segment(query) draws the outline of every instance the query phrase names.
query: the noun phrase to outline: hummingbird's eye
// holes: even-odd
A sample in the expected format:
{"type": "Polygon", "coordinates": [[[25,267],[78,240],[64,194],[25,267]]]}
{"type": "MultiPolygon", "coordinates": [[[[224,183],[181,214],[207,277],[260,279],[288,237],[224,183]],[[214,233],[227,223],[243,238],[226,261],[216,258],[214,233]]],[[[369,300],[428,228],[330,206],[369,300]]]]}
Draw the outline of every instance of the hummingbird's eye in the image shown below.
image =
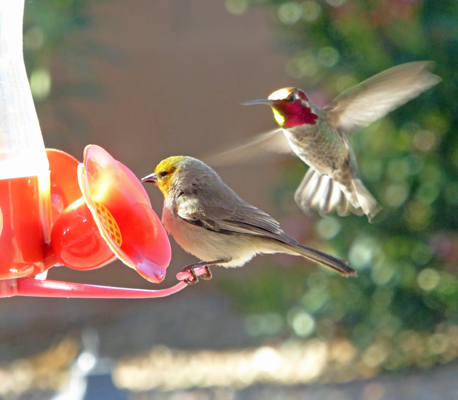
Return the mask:
{"type": "Polygon", "coordinates": [[[163,171],[159,173],[160,177],[162,177],[162,178],[167,176],[168,174],[168,172],[167,171],[163,171]]]}

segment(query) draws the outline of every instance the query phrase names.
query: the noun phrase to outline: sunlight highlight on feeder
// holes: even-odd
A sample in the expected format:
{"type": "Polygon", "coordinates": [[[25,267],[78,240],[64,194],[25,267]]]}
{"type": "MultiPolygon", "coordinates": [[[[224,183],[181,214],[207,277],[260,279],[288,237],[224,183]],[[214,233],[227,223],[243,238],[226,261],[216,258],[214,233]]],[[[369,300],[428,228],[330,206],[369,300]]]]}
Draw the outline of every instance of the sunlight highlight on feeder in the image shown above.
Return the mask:
{"type": "Polygon", "coordinates": [[[85,148],[84,164],[78,166],[78,179],[86,203],[90,210],[100,232],[113,253],[125,264],[134,269],[147,280],[158,283],[165,278],[165,269],[169,264],[171,255],[170,244],[166,233],[160,221],[151,208],[150,202],[145,190],[138,180],[130,170],[122,164],[118,162],[100,147],[92,145],[85,148]]]}
{"type": "Polygon", "coordinates": [[[51,229],[52,223],[50,199],[51,192],[50,183],[50,172],[46,171],[38,176],[38,189],[40,202],[39,205],[39,212],[43,227],[44,240],[46,244],[49,244],[51,240],[51,229]]]}

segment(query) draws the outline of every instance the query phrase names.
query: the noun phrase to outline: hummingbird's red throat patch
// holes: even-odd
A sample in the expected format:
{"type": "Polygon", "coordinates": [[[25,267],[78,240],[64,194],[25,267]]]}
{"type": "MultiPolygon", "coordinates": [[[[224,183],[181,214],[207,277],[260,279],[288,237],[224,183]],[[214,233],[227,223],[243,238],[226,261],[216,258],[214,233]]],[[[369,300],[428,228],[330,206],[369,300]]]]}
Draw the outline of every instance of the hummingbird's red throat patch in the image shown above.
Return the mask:
{"type": "Polygon", "coordinates": [[[282,117],[283,121],[282,123],[277,120],[283,128],[289,128],[305,124],[310,125],[315,125],[317,120],[318,116],[313,113],[311,109],[302,104],[299,100],[293,103],[281,102],[273,106],[276,112],[282,117]]]}

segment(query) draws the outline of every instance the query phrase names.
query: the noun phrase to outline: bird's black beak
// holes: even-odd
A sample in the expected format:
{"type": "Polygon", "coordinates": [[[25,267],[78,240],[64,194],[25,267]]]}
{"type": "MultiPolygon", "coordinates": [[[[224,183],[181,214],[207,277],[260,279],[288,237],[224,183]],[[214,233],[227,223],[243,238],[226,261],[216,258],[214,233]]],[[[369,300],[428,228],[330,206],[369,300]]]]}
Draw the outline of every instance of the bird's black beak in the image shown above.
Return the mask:
{"type": "Polygon", "coordinates": [[[156,173],[153,173],[141,179],[142,182],[151,182],[155,184],[157,183],[157,178],[155,174],[156,173]]]}
{"type": "Polygon", "coordinates": [[[275,103],[275,101],[274,100],[266,99],[261,99],[259,100],[254,100],[241,103],[241,105],[249,105],[262,104],[271,105],[275,103]]]}

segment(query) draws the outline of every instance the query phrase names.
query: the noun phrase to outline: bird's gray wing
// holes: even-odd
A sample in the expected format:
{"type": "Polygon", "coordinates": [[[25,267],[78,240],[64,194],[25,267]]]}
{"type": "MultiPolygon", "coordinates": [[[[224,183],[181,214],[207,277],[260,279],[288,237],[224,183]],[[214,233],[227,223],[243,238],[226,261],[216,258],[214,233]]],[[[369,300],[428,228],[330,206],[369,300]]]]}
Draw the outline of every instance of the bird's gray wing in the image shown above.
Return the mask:
{"type": "Polygon", "coordinates": [[[240,204],[234,214],[219,221],[219,225],[225,229],[236,232],[260,236],[264,236],[290,243],[291,239],[285,234],[276,220],[266,213],[251,205],[243,201],[244,204],[240,204]]]}
{"type": "Polygon", "coordinates": [[[270,157],[272,153],[281,154],[293,154],[293,151],[283,133],[281,128],[276,128],[276,129],[263,133],[257,135],[251,139],[246,143],[235,146],[227,150],[221,151],[209,156],[202,157],[202,160],[206,163],[213,166],[224,166],[236,164],[246,164],[251,162],[258,161],[263,158],[270,157]]]}
{"type": "Polygon", "coordinates": [[[177,197],[176,202],[176,214],[185,221],[194,225],[210,230],[226,234],[238,233],[269,237],[275,239],[291,244],[296,242],[287,236],[280,227],[279,223],[269,215],[241,199],[236,193],[221,181],[216,184],[210,184],[203,182],[193,185],[192,189],[177,197]]]}
{"type": "Polygon", "coordinates": [[[407,102],[441,81],[440,77],[429,72],[434,63],[421,61],[402,64],[384,71],[345,91],[324,108],[331,121],[338,129],[348,134],[381,118],[391,111],[407,102]]]}

